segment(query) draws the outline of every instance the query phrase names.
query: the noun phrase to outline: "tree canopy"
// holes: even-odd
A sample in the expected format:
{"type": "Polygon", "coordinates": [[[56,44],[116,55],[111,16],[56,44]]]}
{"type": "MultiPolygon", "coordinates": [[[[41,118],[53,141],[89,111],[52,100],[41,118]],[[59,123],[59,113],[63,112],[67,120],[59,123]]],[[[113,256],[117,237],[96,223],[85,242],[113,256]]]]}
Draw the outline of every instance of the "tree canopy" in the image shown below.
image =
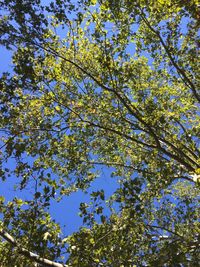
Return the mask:
{"type": "Polygon", "coordinates": [[[198,34],[199,26],[199,5],[197,0],[186,1],[118,0],[81,0],[77,2],[58,0],[46,4],[39,0],[11,1],[3,0],[0,4],[1,11],[0,26],[0,43],[12,52],[12,65],[7,72],[2,73],[0,80],[0,169],[1,183],[6,183],[12,179],[18,196],[8,201],[5,195],[0,196],[1,228],[0,262],[2,267],[49,266],[61,267],[82,266],[128,267],[139,266],[199,266],[199,212],[200,156],[199,144],[200,138],[199,109],[200,104],[198,50],[200,43],[198,34]],[[80,190],[87,193],[92,187],[92,183],[101,173],[104,168],[109,168],[109,179],[115,179],[118,185],[116,190],[108,199],[102,187],[90,193],[91,201],[87,203],[80,203],[80,215],[83,219],[83,225],[74,233],[64,238],[62,224],[52,219],[50,207],[54,201],[61,201],[72,193],[80,190]],[[23,192],[31,188],[29,196],[23,197],[23,192]]]}

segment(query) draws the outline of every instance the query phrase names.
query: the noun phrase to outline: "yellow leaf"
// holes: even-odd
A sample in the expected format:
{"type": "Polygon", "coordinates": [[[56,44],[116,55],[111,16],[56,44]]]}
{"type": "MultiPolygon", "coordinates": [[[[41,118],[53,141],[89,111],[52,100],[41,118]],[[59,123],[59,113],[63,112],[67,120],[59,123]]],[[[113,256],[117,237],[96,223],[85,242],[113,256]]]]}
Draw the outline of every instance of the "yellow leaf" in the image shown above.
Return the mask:
{"type": "Polygon", "coordinates": [[[59,106],[57,106],[56,105],[55,110],[59,112],[61,110],[59,106]]]}
{"type": "Polygon", "coordinates": [[[51,234],[49,232],[45,232],[43,236],[43,240],[47,240],[50,235],[51,237],[51,234]]]}

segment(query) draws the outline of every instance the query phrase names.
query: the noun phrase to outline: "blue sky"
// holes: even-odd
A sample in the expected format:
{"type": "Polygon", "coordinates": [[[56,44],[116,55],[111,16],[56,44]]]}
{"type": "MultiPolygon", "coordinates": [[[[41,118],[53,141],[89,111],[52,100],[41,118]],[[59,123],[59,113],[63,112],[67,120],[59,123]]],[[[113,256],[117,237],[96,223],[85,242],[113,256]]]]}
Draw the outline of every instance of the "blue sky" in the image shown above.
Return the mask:
{"type": "MultiPolygon", "coordinates": [[[[107,198],[116,190],[117,186],[116,178],[111,178],[109,169],[104,169],[101,175],[93,182],[91,187],[88,191],[88,193],[85,193],[79,190],[79,191],[73,193],[69,196],[64,196],[62,200],[58,203],[55,199],[51,201],[50,212],[52,219],[54,219],[58,222],[63,226],[65,225],[64,231],[64,235],[67,235],[79,229],[80,226],[82,226],[82,219],[78,215],[79,211],[79,206],[81,202],[90,202],[90,194],[92,191],[104,189],[106,198],[107,198]]],[[[8,177],[6,181],[1,181],[0,192],[0,196],[4,196],[7,201],[11,201],[15,197],[25,200],[30,199],[31,190],[30,186],[26,189],[22,191],[16,190],[14,188],[15,184],[19,182],[19,178],[18,178],[13,175],[10,177],[8,177]]],[[[13,168],[15,162],[9,161],[7,167],[13,168]]]]}
{"type": "MultiPolygon", "coordinates": [[[[82,227],[82,218],[78,215],[79,211],[79,206],[82,201],[88,203],[91,201],[90,197],[90,193],[93,191],[104,189],[106,199],[116,190],[117,186],[117,178],[110,178],[111,170],[107,168],[103,168],[101,171],[101,175],[91,184],[91,188],[89,188],[87,193],[85,193],[79,190],[79,191],[73,193],[69,196],[64,196],[62,200],[58,202],[54,199],[51,200],[50,212],[52,219],[54,219],[63,226],[65,225],[63,232],[65,236],[70,234],[78,230],[81,225],[82,227]]],[[[28,187],[21,191],[14,188],[16,184],[19,184],[19,178],[15,177],[13,174],[4,181],[1,181],[0,192],[0,196],[4,196],[6,201],[11,201],[15,197],[24,200],[32,199],[33,195],[33,188],[31,184],[27,186],[28,187]]],[[[13,169],[15,165],[15,161],[11,159],[6,165],[6,167],[13,169]]],[[[109,210],[106,211],[109,212],[109,210]]]]}
{"type": "MultiPolygon", "coordinates": [[[[81,202],[90,202],[90,195],[82,192],[78,191],[69,196],[64,197],[60,202],[52,201],[52,204],[50,208],[50,213],[53,219],[54,219],[62,225],[66,225],[64,230],[66,235],[70,234],[74,231],[78,230],[78,229],[82,224],[82,219],[78,215],[79,210],[79,206],[81,202]]],[[[27,188],[25,191],[19,191],[14,189],[15,184],[19,180],[15,177],[11,175],[5,182],[1,181],[0,192],[0,196],[4,196],[6,199],[6,201],[12,200],[15,197],[20,198],[24,200],[30,197],[30,192],[27,188]]],[[[91,187],[90,192],[97,190],[104,189],[106,197],[108,197],[115,191],[116,187],[116,180],[110,178],[110,173],[108,169],[105,169],[97,180],[93,182],[91,187]]],[[[0,47],[1,60],[0,67],[0,74],[7,71],[12,73],[12,58],[11,60],[12,52],[1,46],[0,47]]],[[[14,167],[14,161],[9,159],[8,165],[9,169],[14,167]]]]}
{"type": "MultiPolygon", "coordinates": [[[[78,215],[79,210],[79,206],[81,202],[90,202],[90,195],[79,191],[80,192],[73,193],[68,197],[64,197],[58,204],[56,201],[52,201],[52,204],[50,208],[50,212],[52,216],[56,221],[61,223],[61,225],[66,225],[65,231],[65,235],[69,234],[77,230],[82,224],[82,219],[78,215]]],[[[111,171],[107,168],[103,168],[100,177],[95,180],[92,184],[92,186],[89,190],[89,192],[104,189],[106,198],[108,198],[116,189],[118,187],[117,182],[117,178],[111,178],[110,175],[111,171]]],[[[25,199],[30,196],[30,191],[26,190],[22,192],[18,191],[15,191],[13,187],[16,184],[17,178],[13,176],[6,181],[1,183],[0,191],[0,195],[5,196],[7,200],[11,200],[15,196],[19,198],[25,199]]],[[[0,46],[1,59],[0,66],[0,73],[7,71],[12,71],[11,52],[6,50],[4,47],[0,46]]],[[[133,53],[134,51],[133,46],[128,48],[128,52],[133,53]]],[[[9,161],[9,167],[13,168],[15,162],[9,161]]],[[[151,64],[151,60],[149,58],[149,64],[151,64]]],[[[48,0],[43,2],[48,3],[48,0]]],[[[183,25],[184,30],[185,25],[183,25]]]]}
{"type": "MultiPolygon", "coordinates": [[[[52,200],[52,204],[50,208],[50,213],[53,219],[54,219],[62,225],[67,225],[64,229],[64,235],[70,234],[78,229],[82,224],[82,218],[78,217],[79,210],[79,206],[81,202],[90,202],[90,195],[88,192],[87,194],[79,191],[65,197],[59,202],[52,200]]],[[[5,197],[6,201],[10,201],[15,197],[25,200],[30,197],[31,189],[26,189],[23,191],[15,190],[14,187],[19,181],[18,178],[13,175],[5,181],[1,181],[0,191],[0,195],[5,197]]],[[[106,168],[101,171],[101,175],[93,182],[91,187],[89,190],[90,194],[92,191],[104,189],[105,191],[105,197],[107,198],[114,192],[117,187],[117,178],[110,178],[111,171],[107,168],[106,168]]],[[[11,57],[13,52],[8,50],[2,46],[0,46],[1,61],[0,64],[0,75],[4,72],[12,72],[12,61],[11,57]]],[[[8,160],[7,167],[13,169],[15,164],[13,160],[8,160]]],[[[44,3],[49,3],[45,0],[44,3]]]]}
{"type": "MultiPolygon", "coordinates": [[[[85,193],[79,190],[79,191],[73,193],[69,196],[64,196],[60,203],[53,199],[51,202],[50,211],[51,217],[57,221],[55,222],[61,223],[61,227],[65,225],[63,232],[65,236],[70,234],[75,231],[77,231],[82,224],[82,219],[78,215],[79,211],[79,206],[81,202],[90,202],[90,194],[92,191],[104,189],[105,193],[105,197],[107,198],[116,190],[117,186],[117,178],[110,178],[111,169],[102,167],[103,168],[97,168],[101,173],[99,177],[91,184],[91,188],[89,188],[87,193],[85,193]]],[[[19,179],[13,174],[4,181],[1,181],[0,192],[0,196],[4,196],[6,201],[11,201],[14,197],[25,200],[32,198],[34,193],[33,191],[33,187],[31,184],[26,188],[22,191],[16,190],[14,188],[16,184],[19,184],[19,179]]],[[[12,74],[11,61],[11,53],[0,47],[0,52],[1,50],[3,56],[2,59],[3,64],[1,64],[0,72],[11,71],[12,74]]],[[[15,165],[15,160],[10,158],[4,166],[10,169],[14,169],[15,165]]],[[[31,163],[32,159],[27,157],[26,160],[31,163]]]]}

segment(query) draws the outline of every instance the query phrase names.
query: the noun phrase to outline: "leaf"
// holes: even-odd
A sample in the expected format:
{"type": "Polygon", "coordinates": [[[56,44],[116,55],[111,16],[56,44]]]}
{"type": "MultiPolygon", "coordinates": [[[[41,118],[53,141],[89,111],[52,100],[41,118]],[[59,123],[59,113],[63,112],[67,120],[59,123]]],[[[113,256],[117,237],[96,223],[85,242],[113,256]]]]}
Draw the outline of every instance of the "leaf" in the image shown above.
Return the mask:
{"type": "Polygon", "coordinates": [[[43,236],[43,240],[45,240],[45,241],[52,235],[48,232],[45,232],[43,236]]]}

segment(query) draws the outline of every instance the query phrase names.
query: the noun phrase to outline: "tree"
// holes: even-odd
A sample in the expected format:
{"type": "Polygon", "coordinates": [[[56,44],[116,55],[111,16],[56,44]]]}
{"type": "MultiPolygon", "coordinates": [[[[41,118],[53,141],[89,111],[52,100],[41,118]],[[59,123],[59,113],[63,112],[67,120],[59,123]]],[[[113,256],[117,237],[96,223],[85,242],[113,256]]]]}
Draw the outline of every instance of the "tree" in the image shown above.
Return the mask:
{"type": "Polygon", "coordinates": [[[27,1],[20,4],[14,0],[1,3],[3,14],[1,21],[1,43],[13,52],[13,70],[9,73],[3,73],[1,80],[1,181],[6,181],[9,176],[16,180],[16,187],[19,193],[32,186],[32,194],[28,199],[16,198],[7,203],[3,195],[1,199],[2,221],[0,235],[2,239],[0,257],[2,266],[47,266],[198,266],[199,240],[198,206],[200,165],[199,156],[199,109],[200,95],[198,91],[198,61],[197,52],[199,44],[198,32],[198,1],[149,1],[145,0],[131,1],[80,1],[74,5],[68,1],[55,1],[45,7],[38,1],[27,1]],[[70,236],[63,238],[60,224],[52,220],[49,209],[53,199],[60,200],[78,190],[87,191],[93,181],[98,175],[98,166],[109,167],[114,177],[118,179],[119,185],[115,193],[106,201],[104,191],[100,189],[91,193],[91,203],[80,203],[80,214],[83,218],[84,226],[70,236]],[[15,159],[14,168],[8,168],[15,159]]]}

